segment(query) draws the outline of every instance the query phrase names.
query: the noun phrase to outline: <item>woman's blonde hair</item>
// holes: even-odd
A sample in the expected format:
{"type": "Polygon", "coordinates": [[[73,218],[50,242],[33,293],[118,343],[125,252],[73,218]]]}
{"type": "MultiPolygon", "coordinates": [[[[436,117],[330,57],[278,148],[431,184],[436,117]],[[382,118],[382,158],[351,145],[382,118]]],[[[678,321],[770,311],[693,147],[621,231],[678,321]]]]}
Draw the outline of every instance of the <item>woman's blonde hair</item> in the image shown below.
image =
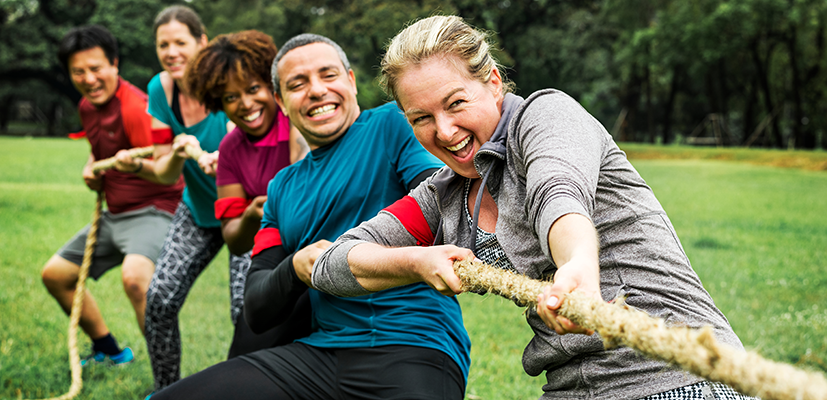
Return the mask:
{"type": "Polygon", "coordinates": [[[489,81],[494,68],[498,69],[503,80],[503,93],[512,91],[513,85],[503,74],[503,69],[491,55],[486,33],[472,27],[457,16],[433,16],[418,21],[407,27],[393,38],[381,63],[381,71],[380,84],[388,94],[397,100],[396,86],[401,75],[406,68],[417,65],[435,56],[452,56],[464,63],[458,67],[466,69],[470,77],[484,83],[489,81]]]}

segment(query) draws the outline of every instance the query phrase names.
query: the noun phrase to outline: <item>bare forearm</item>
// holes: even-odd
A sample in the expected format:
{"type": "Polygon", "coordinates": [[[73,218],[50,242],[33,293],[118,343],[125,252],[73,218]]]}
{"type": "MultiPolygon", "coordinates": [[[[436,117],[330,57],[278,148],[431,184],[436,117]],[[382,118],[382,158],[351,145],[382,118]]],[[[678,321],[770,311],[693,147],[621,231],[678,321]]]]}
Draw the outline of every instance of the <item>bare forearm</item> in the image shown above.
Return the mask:
{"type": "Polygon", "coordinates": [[[583,215],[577,214],[566,214],[555,221],[548,233],[549,250],[556,265],[561,267],[576,259],[579,263],[583,263],[597,266],[599,262],[598,258],[599,248],[597,233],[591,221],[583,215]]]}
{"type": "Polygon", "coordinates": [[[453,265],[455,261],[473,257],[473,253],[469,250],[450,245],[423,247],[416,246],[392,248],[388,248],[369,243],[362,243],[352,248],[347,257],[350,268],[360,285],[371,291],[377,291],[413,283],[424,282],[436,290],[446,295],[452,295],[461,293],[461,282],[454,272],[453,265]]]}
{"type": "Polygon", "coordinates": [[[560,300],[567,294],[577,290],[598,300],[602,300],[600,288],[599,251],[599,242],[596,231],[590,220],[581,214],[567,214],[556,220],[548,232],[549,247],[552,257],[558,268],[554,275],[554,280],[551,286],[545,288],[543,293],[538,298],[538,314],[544,322],[558,334],[575,333],[585,333],[590,334],[593,332],[577,325],[556,313],[562,302],[560,300]]]}
{"type": "Polygon", "coordinates": [[[350,250],[347,259],[352,272],[361,286],[370,291],[377,291],[416,282],[421,280],[415,272],[414,267],[416,263],[414,254],[416,249],[411,247],[388,248],[372,243],[361,243],[350,250]]]}
{"type": "Polygon", "coordinates": [[[168,185],[173,184],[178,181],[176,180],[171,183],[166,183],[161,181],[158,177],[155,170],[155,160],[149,159],[141,159],[141,166],[137,173],[133,173],[137,176],[147,181],[155,183],[168,185]]]}
{"type": "Polygon", "coordinates": [[[154,181],[161,184],[170,185],[176,183],[183,170],[185,159],[177,156],[176,152],[171,151],[158,155],[156,155],[152,170],[155,177],[154,181]]]}

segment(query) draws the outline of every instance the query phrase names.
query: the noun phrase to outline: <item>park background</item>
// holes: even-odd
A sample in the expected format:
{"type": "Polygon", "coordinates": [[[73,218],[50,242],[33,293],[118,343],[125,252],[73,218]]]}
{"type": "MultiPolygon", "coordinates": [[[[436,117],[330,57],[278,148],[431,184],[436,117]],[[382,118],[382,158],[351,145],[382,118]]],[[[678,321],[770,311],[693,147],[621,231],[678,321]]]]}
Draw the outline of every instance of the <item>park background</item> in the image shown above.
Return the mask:
{"type": "MultiPolygon", "coordinates": [[[[827,2],[800,0],[554,1],[550,0],[352,1],[302,0],[196,0],[186,3],[200,13],[210,35],[255,28],[271,35],[278,45],[296,33],[308,31],[327,35],[341,43],[356,71],[360,104],[366,109],[388,100],[374,83],[385,43],[409,21],[436,13],[461,15],[472,24],[490,31],[498,47],[497,54],[523,97],[540,88],[552,87],[567,91],[603,123],[627,153],[666,209],[699,276],[746,346],[772,359],[827,373],[827,153],[823,152],[827,122],[827,55],[825,51],[827,2]]],[[[155,0],[0,0],[0,135],[0,163],[0,394],[0,398],[37,397],[62,394],[69,386],[65,317],[40,283],[39,270],[50,255],[90,218],[95,199],[79,178],[88,153],[88,143],[64,138],[80,127],[75,107],[79,97],[54,55],[61,36],[73,26],[96,22],[110,28],[120,42],[120,74],[141,88],[161,69],[155,55],[151,25],[156,12],[173,2],[155,0]]],[[[531,335],[519,308],[500,298],[467,294],[459,296],[474,346],[467,399],[518,399],[539,397],[543,379],[526,376],[520,365],[521,352],[531,335]]],[[[181,314],[185,376],[224,359],[232,333],[229,320],[226,254],[221,255],[197,282],[181,314]]],[[[116,270],[90,285],[113,332],[136,351],[137,362],[123,368],[92,368],[85,371],[84,399],[139,398],[151,389],[152,380],[145,347],[116,270]]]]}

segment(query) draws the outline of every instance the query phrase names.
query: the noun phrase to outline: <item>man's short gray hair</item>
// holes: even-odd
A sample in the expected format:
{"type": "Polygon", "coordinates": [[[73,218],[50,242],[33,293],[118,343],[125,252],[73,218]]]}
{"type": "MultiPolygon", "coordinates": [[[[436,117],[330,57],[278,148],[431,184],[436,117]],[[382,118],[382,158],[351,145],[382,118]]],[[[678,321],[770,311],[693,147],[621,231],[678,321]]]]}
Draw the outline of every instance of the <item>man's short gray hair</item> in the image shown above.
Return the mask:
{"type": "Polygon", "coordinates": [[[274,89],[277,96],[281,96],[279,81],[279,76],[277,66],[281,58],[288,52],[296,48],[315,43],[324,43],[333,47],[336,51],[346,71],[351,70],[350,65],[346,55],[342,48],[335,42],[327,37],[316,34],[309,33],[305,33],[293,37],[286,42],[279,50],[273,61],[271,69],[271,73],[274,89]]]}

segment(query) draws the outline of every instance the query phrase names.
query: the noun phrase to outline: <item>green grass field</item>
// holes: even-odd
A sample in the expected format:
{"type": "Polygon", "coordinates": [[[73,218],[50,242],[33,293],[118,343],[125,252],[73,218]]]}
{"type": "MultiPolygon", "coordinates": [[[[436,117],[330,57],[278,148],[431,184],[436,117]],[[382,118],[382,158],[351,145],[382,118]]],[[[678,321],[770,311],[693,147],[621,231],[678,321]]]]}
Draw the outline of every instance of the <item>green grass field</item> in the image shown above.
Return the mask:
{"type": "MultiPolygon", "coordinates": [[[[827,373],[827,205],[827,173],[719,161],[667,160],[632,160],[665,207],[699,276],[746,346],[771,358],[827,373]]],[[[95,197],[83,184],[79,173],[89,151],[85,141],[50,139],[0,138],[0,275],[4,284],[0,294],[0,398],[38,398],[63,394],[70,385],[66,339],[68,320],[40,282],[39,270],[48,258],[91,217],[95,197]]],[[[527,377],[520,364],[522,350],[532,335],[519,308],[501,298],[461,294],[465,323],[473,342],[472,361],[467,394],[468,399],[529,399],[539,397],[544,377],[527,377]]],[[[94,367],[84,371],[83,399],[136,399],[150,390],[152,379],[145,347],[116,269],[89,284],[111,329],[122,344],[131,346],[136,354],[136,363],[120,368],[94,367]]],[[[232,333],[229,318],[227,256],[223,251],[196,283],[180,316],[184,349],[183,372],[186,376],[224,359],[232,333]]],[[[82,335],[84,349],[90,342],[82,335]]]]}

